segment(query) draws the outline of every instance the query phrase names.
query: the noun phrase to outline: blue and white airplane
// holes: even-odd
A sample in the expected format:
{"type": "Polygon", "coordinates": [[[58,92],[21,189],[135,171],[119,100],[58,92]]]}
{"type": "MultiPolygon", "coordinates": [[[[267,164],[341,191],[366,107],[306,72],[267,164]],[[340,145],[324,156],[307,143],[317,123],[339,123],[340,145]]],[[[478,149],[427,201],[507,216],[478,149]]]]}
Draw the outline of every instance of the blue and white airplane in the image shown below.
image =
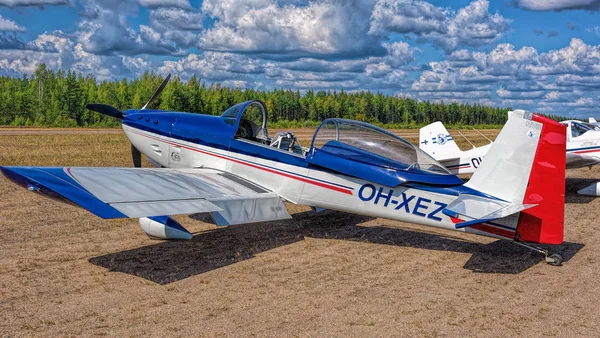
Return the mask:
{"type": "Polygon", "coordinates": [[[292,133],[280,133],[270,139],[267,129],[267,112],[263,103],[255,100],[237,104],[218,116],[145,109],[164,86],[166,80],[144,108],[122,111],[104,104],[88,104],[87,108],[122,120],[123,130],[131,142],[134,168],[68,167],[0,167],[5,176],[31,191],[67,200],[102,218],[139,218],[142,229],[151,237],[167,239],[190,239],[192,235],[168,215],[211,212],[218,226],[286,219],[290,218],[283,201],[320,208],[414,223],[509,240],[544,254],[548,264],[561,265],[562,258],[532,244],[562,244],[564,224],[565,136],[566,127],[539,115],[523,112],[513,114],[496,139],[483,162],[469,182],[465,183],[424,152],[404,139],[376,126],[352,120],[334,118],[324,120],[315,132],[310,148],[302,147],[292,133]],[[141,154],[146,155],[149,161],[160,168],[141,168],[141,154]]]}

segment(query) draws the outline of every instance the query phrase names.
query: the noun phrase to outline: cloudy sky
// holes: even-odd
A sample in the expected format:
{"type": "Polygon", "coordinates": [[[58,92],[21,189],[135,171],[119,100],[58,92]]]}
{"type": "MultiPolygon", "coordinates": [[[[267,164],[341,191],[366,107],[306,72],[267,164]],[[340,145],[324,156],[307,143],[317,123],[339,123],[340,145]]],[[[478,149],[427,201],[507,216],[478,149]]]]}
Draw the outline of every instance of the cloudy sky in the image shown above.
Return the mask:
{"type": "Polygon", "coordinates": [[[219,82],[229,86],[263,88],[370,90],[422,99],[480,103],[487,105],[521,108],[553,114],[600,117],[600,0],[427,0],[48,0],[0,0],[0,75],[31,74],[42,62],[55,69],[60,68],[95,74],[98,79],[131,78],[147,70],[177,74],[185,80],[195,73],[208,82],[219,82]]]}

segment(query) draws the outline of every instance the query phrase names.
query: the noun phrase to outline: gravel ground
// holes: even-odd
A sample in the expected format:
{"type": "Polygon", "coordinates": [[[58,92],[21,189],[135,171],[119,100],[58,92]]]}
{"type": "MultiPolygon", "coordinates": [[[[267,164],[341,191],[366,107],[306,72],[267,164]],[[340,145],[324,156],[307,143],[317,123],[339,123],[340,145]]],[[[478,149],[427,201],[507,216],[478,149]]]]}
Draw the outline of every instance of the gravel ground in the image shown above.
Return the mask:
{"type": "MultiPolygon", "coordinates": [[[[448,336],[597,336],[600,305],[600,236],[597,219],[600,200],[577,196],[575,191],[600,179],[600,168],[568,171],[565,244],[548,248],[568,259],[561,268],[544,264],[540,255],[509,242],[397,222],[328,211],[314,215],[307,207],[288,205],[293,220],[217,228],[205,214],[180,216],[176,218],[195,235],[192,241],[154,241],[145,236],[135,220],[102,220],[81,209],[33,194],[0,177],[0,324],[0,336],[227,336],[329,336],[352,337],[377,336],[427,337],[448,336]]],[[[0,136],[0,163],[15,165],[129,165],[127,140],[121,135],[81,135],[0,136]]]]}

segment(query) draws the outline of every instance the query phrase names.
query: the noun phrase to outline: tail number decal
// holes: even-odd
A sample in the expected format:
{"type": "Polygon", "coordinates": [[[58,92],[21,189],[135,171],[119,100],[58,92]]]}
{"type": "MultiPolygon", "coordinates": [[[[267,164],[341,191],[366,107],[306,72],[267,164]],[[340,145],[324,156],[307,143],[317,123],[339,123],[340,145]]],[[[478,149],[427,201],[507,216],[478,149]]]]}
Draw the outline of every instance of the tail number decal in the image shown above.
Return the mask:
{"type": "Polygon", "coordinates": [[[381,202],[384,207],[392,207],[396,210],[437,221],[441,221],[442,217],[436,216],[448,205],[445,203],[435,201],[422,197],[418,197],[414,195],[407,195],[403,191],[397,200],[393,195],[394,190],[390,188],[388,192],[384,192],[383,186],[378,189],[372,184],[365,184],[359,189],[358,196],[361,201],[366,202],[372,201],[376,205],[380,205],[381,202]]]}
{"type": "Polygon", "coordinates": [[[482,161],[482,158],[480,157],[475,157],[477,158],[472,158],[471,161],[472,166],[476,169],[478,168],[482,161]]]}

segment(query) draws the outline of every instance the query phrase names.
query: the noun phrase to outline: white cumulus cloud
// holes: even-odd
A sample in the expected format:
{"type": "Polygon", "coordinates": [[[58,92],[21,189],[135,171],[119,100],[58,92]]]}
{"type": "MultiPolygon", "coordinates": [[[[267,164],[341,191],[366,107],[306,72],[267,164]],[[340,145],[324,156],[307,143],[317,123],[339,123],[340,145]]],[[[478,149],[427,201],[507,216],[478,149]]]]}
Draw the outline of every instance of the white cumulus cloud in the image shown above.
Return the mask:
{"type": "Polygon", "coordinates": [[[15,22],[12,20],[4,18],[0,14],[0,31],[5,31],[22,32],[26,31],[25,27],[19,25],[15,22]]]}
{"type": "Polygon", "coordinates": [[[478,47],[489,44],[501,38],[508,29],[511,21],[497,13],[489,14],[489,0],[474,0],[465,7],[460,9],[456,12],[449,8],[437,7],[422,0],[379,0],[376,5],[371,18],[370,33],[382,35],[391,32],[406,34],[413,34],[419,37],[418,41],[430,42],[449,53],[462,46],[478,47]]]}
{"type": "Polygon", "coordinates": [[[573,10],[578,9],[591,10],[595,10],[600,9],[600,0],[513,0],[514,5],[526,9],[536,11],[550,11],[573,10]]]}
{"type": "Polygon", "coordinates": [[[346,56],[359,55],[383,51],[377,39],[367,34],[369,27],[369,17],[372,7],[372,1],[356,1],[326,0],[295,4],[291,3],[281,4],[276,1],[258,0],[249,1],[243,0],[208,0],[203,2],[202,11],[217,20],[212,28],[207,29],[200,38],[200,47],[204,49],[235,52],[272,53],[296,54],[300,56],[310,54],[327,55],[344,53],[346,56]]]}

